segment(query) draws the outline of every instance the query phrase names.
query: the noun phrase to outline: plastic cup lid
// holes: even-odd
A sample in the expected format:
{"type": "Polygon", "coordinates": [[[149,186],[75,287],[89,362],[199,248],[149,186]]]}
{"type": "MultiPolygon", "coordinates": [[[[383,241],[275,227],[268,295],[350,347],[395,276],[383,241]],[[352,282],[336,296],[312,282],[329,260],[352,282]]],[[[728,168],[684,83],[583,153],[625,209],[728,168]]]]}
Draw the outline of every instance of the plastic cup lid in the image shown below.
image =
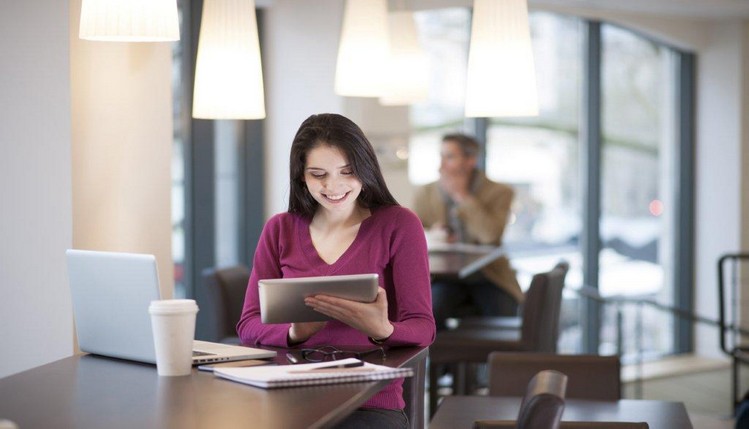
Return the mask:
{"type": "Polygon", "coordinates": [[[196,312],[199,310],[195,300],[189,299],[169,299],[167,300],[161,300],[151,301],[149,308],[149,313],[173,313],[196,312]]]}

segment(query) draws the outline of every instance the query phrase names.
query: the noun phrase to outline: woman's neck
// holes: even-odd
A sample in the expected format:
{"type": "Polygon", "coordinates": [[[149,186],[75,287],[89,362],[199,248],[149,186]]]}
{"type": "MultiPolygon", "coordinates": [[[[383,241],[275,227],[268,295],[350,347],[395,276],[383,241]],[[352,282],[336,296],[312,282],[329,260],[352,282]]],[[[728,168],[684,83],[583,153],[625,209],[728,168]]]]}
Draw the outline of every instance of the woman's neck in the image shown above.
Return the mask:
{"type": "Polygon", "coordinates": [[[343,229],[360,224],[364,219],[368,218],[371,214],[370,210],[361,207],[357,204],[349,213],[340,213],[332,212],[328,210],[320,209],[314,214],[312,221],[312,226],[316,228],[328,230],[343,229]]]}

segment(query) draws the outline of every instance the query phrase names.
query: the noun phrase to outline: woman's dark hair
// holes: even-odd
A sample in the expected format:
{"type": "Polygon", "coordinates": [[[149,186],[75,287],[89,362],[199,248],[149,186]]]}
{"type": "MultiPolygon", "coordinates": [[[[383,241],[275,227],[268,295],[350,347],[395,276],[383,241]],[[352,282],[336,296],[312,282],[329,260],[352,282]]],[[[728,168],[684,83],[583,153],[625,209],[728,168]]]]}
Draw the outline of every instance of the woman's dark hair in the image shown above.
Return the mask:
{"type": "Polygon", "coordinates": [[[358,202],[362,207],[370,209],[398,204],[386,186],[374,149],[362,131],[354,122],[339,114],[324,113],[310,116],[301,125],[294,138],[290,153],[290,193],[288,211],[312,218],[319,203],[308,193],[304,179],[307,156],[310,150],[321,145],[327,145],[337,148],[346,156],[354,175],[363,185],[362,190],[358,197],[358,202]]]}

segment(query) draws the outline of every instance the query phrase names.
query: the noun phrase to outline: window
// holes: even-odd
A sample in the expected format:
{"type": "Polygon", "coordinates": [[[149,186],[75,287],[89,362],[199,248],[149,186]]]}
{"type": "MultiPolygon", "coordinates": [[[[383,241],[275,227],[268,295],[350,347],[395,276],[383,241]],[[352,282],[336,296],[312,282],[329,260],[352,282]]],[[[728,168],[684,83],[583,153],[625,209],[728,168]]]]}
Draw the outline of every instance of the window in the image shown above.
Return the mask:
{"type": "MultiPolygon", "coordinates": [[[[670,271],[674,269],[674,246],[668,245],[674,238],[675,195],[676,132],[673,118],[676,118],[674,102],[673,54],[669,49],[626,30],[610,25],[603,25],[601,29],[602,51],[602,95],[601,200],[599,272],[599,289],[603,296],[623,296],[653,299],[672,306],[675,291],[670,271]]],[[[662,354],[673,350],[674,322],[668,314],[647,309],[644,315],[643,348],[649,353],[662,354]]],[[[615,349],[614,314],[610,310],[604,317],[604,329],[601,333],[601,352],[612,353],[615,349]]],[[[625,323],[634,323],[636,308],[626,308],[625,323]]],[[[634,343],[624,343],[625,354],[636,352],[634,343]]]]}
{"type": "MultiPolygon", "coordinates": [[[[539,116],[532,118],[493,118],[489,120],[486,138],[486,173],[490,179],[511,185],[516,191],[512,217],[504,238],[505,245],[515,249],[513,263],[518,272],[520,284],[527,287],[533,274],[550,268],[562,258],[571,264],[566,283],[567,288],[578,288],[582,283],[579,238],[582,225],[581,218],[579,122],[582,48],[580,22],[576,19],[545,13],[532,13],[530,17],[539,95],[539,116]]],[[[560,350],[564,352],[579,352],[581,335],[575,293],[569,290],[565,294],[565,304],[561,323],[560,350]]]]}
{"type": "MultiPolygon", "coordinates": [[[[678,109],[691,109],[689,97],[678,94],[678,88],[691,88],[691,77],[676,65],[689,55],[657,43],[628,30],[606,24],[591,26],[587,21],[546,12],[531,12],[530,19],[540,100],[540,116],[532,118],[488,118],[476,137],[485,142],[485,167],[488,178],[512,185],[516,191],[513,215],[505,236],[522,287],[527,287],[533,274],[550,268],[561,258],[571,263],[561,318],[560,352],[623,353],[625,360],[636,352],[634,341],[627,340],[619,351],[615,308],[606,308],[598,325],[598,317],[587,317],[575,289],[584,285],[583,266],[593,265],[598,276],[587,281],[605,297],[620,296],[652,299],[665,304],[689,305],[689,285],[675,286],[678,273],[687,258],[676,256],[678,228],[691,228],[691,214],[676,206],[677,196],[691,195],[691,189],[682,189],[688,181],[677,182],[675,178],[693,174],[680,168],[691,147],[689,133],[680,132],[679,117],[687,117],[678,109]],[[585,114],[601,123],[600,156],[590,157],[588,138],[580,129],[585,114]],[[595,177],[600,194],[600,209],[591,221],[582,211],[591,200],[581,184],[585,177],[595,177]],[[592,84],[601,96],[601,108],[585,105],[582,88],[592,84]],[[588,232],[598,230],[600,235],[592,256],[586,258],[581,242],[588,232]],[[599,64],[600,83],[586,80],[585,63],[599,64]],[[586,31],[594,31],[601,51],[584,50],[586,31]],[[596,338],[592,344],[584,339],[582,322],[590,319],[596,338]]],[[[416,186],[438,179],[440,135],[464,127],[463,110],[466,60],[469,40],[470,14],[467,9],[446,9],[419,13],[421,35],[434,62],[429,100],[411,107],[413,134],[410,142],[409,179],[416,186]]],[[[671,314],[644,310],[645,354],[667,354],[686,350],[675,342],[680,329],[671,314]]],[[[635,325],[637,313],[635,308],[624,308],[624,324],[635,325]]],[[[691,253],[691,243],[682,243],[682,252],[691,253]]]]}
{"type": "Polygon", "coordinates": [[[180,42],[172,43],[172,63],[173,130],[172,175],[171,208],[172,238],[172,255],[173,259],[175,287],[174,298],[184,298],[188,295],[185,280],[185,194],[186,190],[185,163],[185,154],[186,142],[189,137],[188,126],[189,110],[186,100],[187,76],[191,75],[186,72],[187,63],[185,53],[187,46],[184,42],[187,33],[185,29],[189,15],[183,1],[178,1],[179,25],[181,33],[180,42]]]}

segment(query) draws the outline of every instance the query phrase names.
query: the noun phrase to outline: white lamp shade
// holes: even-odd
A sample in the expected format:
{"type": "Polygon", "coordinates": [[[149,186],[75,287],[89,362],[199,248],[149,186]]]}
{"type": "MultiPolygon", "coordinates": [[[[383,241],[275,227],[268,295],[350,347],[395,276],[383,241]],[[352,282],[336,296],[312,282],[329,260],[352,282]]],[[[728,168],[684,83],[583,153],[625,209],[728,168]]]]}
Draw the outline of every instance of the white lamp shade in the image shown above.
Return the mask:
{"type": "Polygon", "coordinates": [[[103,41],[146,42],[179,40],[179,25],[177,5],[177,0],[82,0],[79,34],[80,39],[103,41]]]}
{"type": "Polygon", "coordinates": [[[254,0],[206,0],[204,4],[199,39],[193,99],[193,117],[205,119],[261,119],[265,117],[264,92],[261,60],[254,0]]]}
{"type": "Polygon", "coordinates": [[[344,96],[377,97],[383,94],[383,78],[389,50],[388,41],[387,0],[346,0],[343,23],[338,53],[335,80],[335,93],[344,96]]]}
{"type": "Polygon", "coordinates": [[[538,115],[538,98],[526,0],[474,0],[474,6],[467,76],[465,115],[469,117],[514,117],[538,115]]]}
{"type": "Polygon", "coordinates": [[[419,41],[416,23],[412,12],[403,11],[389,13],[389,28],[390,54],[385,75],[385,84],[382,96],[379,101],[384,105],[407,105],[427,98],[429,78],[428,58],[419,41]]]}

